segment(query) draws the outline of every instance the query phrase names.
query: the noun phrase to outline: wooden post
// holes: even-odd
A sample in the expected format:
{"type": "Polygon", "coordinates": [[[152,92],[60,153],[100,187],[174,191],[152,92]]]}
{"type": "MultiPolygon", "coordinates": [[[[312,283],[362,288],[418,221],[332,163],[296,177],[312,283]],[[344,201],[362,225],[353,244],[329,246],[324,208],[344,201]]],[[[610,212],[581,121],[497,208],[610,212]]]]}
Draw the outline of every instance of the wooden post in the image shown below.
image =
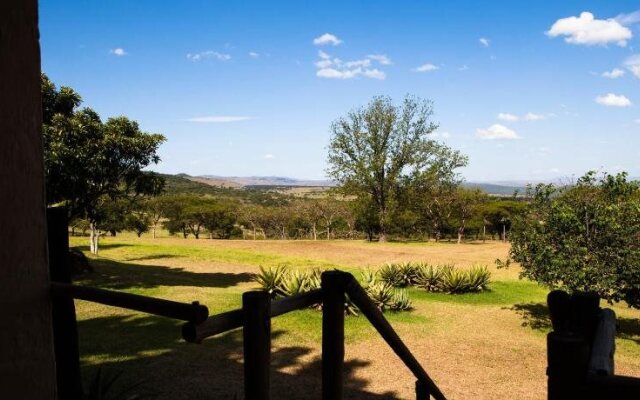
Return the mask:
{"type": "Polygon", "coordinates": [[[345,276],[343,272],[337,271],[327,271],[322,274],[321,286],[323,291],[322,349],[322,400],[342,400],[343,394],[344,337],[345,297],[345,276]]]}
{"type": "MultiPolygon", "coordinates": [[[[64,399],[81,400],[83,396],[79,357],[77,325],[74,301],[71,297],[52,297],[52,313],[57,382],[59,398],[64,399]]],[[[47,213],[47,224],[50,276],[52,281],[67,283],[71,283],[71,274],[69,260],[68,222],[66,208],[48,208],[47,213]]]]}
{"type": "Polygon", "coordinates": [[[428,400],[430,399],[430,395],[428,387],[424,383],[417,379],[415,387],[416,395],[416,400],[428,400]]]}
{"type": "Polygon", "coordinates": [[[251,291],[243,294],[243,310],[244,326],[243,330],[244,352],[244,387],[246,400],[270,400],[270,382],[271,324],[270,316],[271,300],[269,294],[264,291],[251,291]]]}
{"type": "Polygon", "coordinates": [[[589,345],[584,338],[572,335],[565,335],[554,332],[547,334],[547,351],[548,365],[547,369],[548,381],[548,400],[582,399],[586,398],[585,385],[589,360],[589,345]]]}

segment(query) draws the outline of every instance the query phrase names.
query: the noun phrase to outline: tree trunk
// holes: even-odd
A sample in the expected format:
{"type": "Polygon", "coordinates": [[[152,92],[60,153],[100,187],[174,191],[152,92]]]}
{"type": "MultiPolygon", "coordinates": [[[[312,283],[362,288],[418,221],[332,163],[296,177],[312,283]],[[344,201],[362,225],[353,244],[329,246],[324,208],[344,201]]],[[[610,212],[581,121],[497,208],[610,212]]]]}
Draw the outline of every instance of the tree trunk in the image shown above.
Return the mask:
{"type": "Polygon", "coordinates": [[[503,224],[503,232],[502,234],[503,238],[503,242],[506,243],[506,225],[503,224]]]}
{"type": "Polygon", "coordinates": [[[486,241],[486,225],[483,224],[483,234],[482,239],[484,244],[486,241]]]}
{"type": "Polygon", "coordinates": [[[316,224],[315,221],[312,225],[312,236],[314,241],[317,240],[317,231],[316,224]]]}
{"type": "Polygon", "coordinates": [[[253,230],[253,240],[256,240],[256,228],[254,225],[253,230]]]}
{"type": "Polygon", "coordinates": [[[152,230],[152,235],[153,239],[156,239],[156,226],[154,223],[152,230]]]}
{"type": "Polygon", "coordinates": [[[94,222],[90,222],[90,252],[93,254],[97,255],[98,253],[99,238],[99,234],[96,223],[94,222]]]}

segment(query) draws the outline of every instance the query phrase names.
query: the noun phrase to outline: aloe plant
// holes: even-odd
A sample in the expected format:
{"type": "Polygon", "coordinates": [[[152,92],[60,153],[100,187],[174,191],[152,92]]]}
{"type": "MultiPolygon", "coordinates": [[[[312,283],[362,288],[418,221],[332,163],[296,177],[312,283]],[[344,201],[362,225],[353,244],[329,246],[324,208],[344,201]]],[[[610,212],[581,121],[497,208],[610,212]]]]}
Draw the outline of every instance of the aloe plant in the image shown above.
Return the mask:
{"type": "Polygon", "coordinates": [[[259,284],[261,289],[268,292],[271,296],[273,298],[284,295],[286,294],[282,289],[283,282],[286,278],[287,272],[286,266],[282,265],[277,265],[279,266],[265,268],[262,266],[259,267],[260,272],[254,275],[254,281],[259,284]]]}

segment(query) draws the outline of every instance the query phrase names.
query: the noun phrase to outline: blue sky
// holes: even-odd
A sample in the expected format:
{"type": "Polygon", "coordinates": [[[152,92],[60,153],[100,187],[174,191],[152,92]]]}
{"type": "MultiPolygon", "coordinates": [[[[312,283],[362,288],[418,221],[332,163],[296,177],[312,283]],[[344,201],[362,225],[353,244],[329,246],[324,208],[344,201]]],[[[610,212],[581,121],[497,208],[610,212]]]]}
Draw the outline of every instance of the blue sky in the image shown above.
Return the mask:
{"type": "Polygon", "coordinates": [[[58,85],[69,85],[81,93],[86,104],[104,116],[126,115],[138,121],[145,131],[164,133],[168,139],[161,149],[162,163],[153,168],[161,172],[224,175],[273,175],[312,179],[323,179],[330,122],[381,93],[399,101],[408,92],[434,101],[439,129],[436,137],[469,156],[469,165],[461,172],[470,181],[537,180],[579,175],[588,170],[625,171],[640,176],[640,4],[636,1],[482,1],[383,1],[265,2],[124,0],[92,1],[40,0],[42,68],[58,85]]]}

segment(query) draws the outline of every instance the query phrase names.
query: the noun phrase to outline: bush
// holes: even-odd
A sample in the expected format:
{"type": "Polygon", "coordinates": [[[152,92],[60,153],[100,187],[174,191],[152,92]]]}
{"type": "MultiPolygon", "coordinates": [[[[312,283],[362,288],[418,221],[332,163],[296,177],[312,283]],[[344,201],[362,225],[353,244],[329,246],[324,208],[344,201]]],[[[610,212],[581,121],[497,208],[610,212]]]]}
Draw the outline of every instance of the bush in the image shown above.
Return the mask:
{"type": "Polygon", "coordinates": [[[434,267],[433,265],[425,264],[421,264],[417,270],[415,280],[415,285],[428,291],[433,291],[431,292],[439,291],[442,281],[442,273],[443,271],[441,267],[434,267]]]}
{"type": "Polygon", "coordinates": [[[254,281],[257,282],[261,289],[268,292],[272,298],[285,295],[285,293],[282,288],[283,283],[287,276],[287,268],[283,265],[279,265],[276,267],[270,267],[266,268],[259,266],[260,272],[254,275],[254,281]]]}
{"type": "Polygon", "coordinates": [[[381,281],[393,287],[399,288],[411,286],[415,281],[417,271],[418,267],[410,262],[404,263],[386,263],[379,271],[379,276],[381,281]]]}
{"type": "Polygon", "coordinates": [[[477,292],[482,291],[487,289],[490,279],[491,274],[488,270],[486,266],[475,266],[467,271],[467,275],[469,282],[469,287],[471,291],[477,292]]]}

